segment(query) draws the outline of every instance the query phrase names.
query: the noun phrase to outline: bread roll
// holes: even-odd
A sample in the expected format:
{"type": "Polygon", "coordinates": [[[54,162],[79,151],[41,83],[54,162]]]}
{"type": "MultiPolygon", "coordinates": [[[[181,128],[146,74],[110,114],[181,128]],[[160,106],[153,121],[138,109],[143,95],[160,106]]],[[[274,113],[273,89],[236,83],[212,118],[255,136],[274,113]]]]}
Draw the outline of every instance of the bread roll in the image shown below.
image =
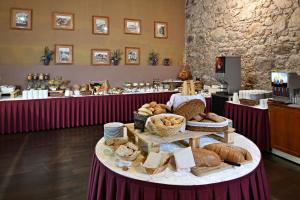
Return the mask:
{"type": "Polygon", "coordinates": [[[218,166],[221,164],[221,160],[220,158],[215,152],[200,148],[192,148],[192,150],[194,158],[196,165],[196,167],[211,167],[218,166]]]}
{"type": "Polygon", "coordinates": [[[146,108],[141,108],[137,110],[140,112],[144,112],[149,114],[150,115],[154,114],[152,112],[152,111],[146,108]]]}
{"type": "Polygon", "coordinates": [[[199,115],[194,116],[192,119],[194,119],[194,120],[199,122],[204,119],[204,118],[199,115]]]}
{"type": "Polygon", "coordinates": [[[245,149],[240,147],[234,146],[227,144],[221,143],[217,143],[215,144],[210,144],[205,146],[204,149],[210,150],[213,151],[219,155],[222,160],[226,160],[238,163],[241,163],[245,161],[249,161],[252,160],[252,157],[250,153],[245,149]]]}
{"type": "Polygon", "coordinates": [[[142,108],[150,108],[150,104],[147,103],[143,105],[142,108]]]}
{"type": "Polygon", "coordinates": [[[145,112],[138,111],[138,114],[145,116],[149,116],[149,114],[145,112]]]}
{"type": "Polygon", "coordinates": [[[149,103],[150,107],[155,107],[157,104],[157,102],[153,101],[149,103]]]}
{"type": "Polygon", "coordinates": [[[199,115],[203,118],[205,118],[206,117],[206,113],[200,112],[199,115]]]}
{"type": "Polygon", "coordinates": [[[158,104],[158,107],[159,105],[162,109],[166,109],[167,107],[167,105],[165,104],[158,104]]]}
{"type": "Polygon", "coordinates": [[[166,110],[161,108],[154,111],[155,116],[156,115],[159,114],[166,113],[166,110]]]}
{"type": "Polygon", "coordinates": [[[155,118],[153,121],[154,124],[160,126],[164,126],[164,124],[162,120],[158,118],[155,118]]]}
{"type": "Polygon", "coordinates": [[[224,118],[214,113],[210,113],[212,112],[206,114],[206,118],[211,120],[215,122],[223,122],[224,120],[224,118]]]}

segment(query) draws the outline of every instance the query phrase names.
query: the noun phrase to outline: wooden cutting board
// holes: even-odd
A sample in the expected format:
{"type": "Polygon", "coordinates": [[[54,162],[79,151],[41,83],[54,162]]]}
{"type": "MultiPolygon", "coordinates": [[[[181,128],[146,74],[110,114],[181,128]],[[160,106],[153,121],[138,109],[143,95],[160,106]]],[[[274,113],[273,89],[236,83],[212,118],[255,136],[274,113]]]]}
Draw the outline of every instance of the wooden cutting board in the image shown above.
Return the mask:
{"type": "Polygon", "coordinates": [[[219,172],[227,169],[233,168],[233,166],[223,162],[220,162],[222,163],[218,166],[214,167],[195,167],[191,168],[191,172],[196,176],[202,176],[207,175],[213,173],[219,172]]]}

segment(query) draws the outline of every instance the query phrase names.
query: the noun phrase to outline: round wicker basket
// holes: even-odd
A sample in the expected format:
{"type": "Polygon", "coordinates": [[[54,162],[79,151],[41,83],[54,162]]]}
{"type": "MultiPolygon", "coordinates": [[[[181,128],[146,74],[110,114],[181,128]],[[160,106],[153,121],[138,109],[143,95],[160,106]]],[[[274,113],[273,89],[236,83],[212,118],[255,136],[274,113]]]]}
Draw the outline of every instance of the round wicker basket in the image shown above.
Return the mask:
{"type": "Polygon", "coordinates": [[[162,137],[166,137],[177,134],[185,123],[185,121],[184,117],[178,115],[168,114],[168,116],[175,116],[179,118],[183,118],[183,122],[180,124],[172,126],[158,125],[153,123],[151,119],[157,118],[161,118],[163,114],[161,115],[156,115],[151,117],[147,124],[147,128],[152,134],[157,135],[162,137]]]}
{"type": "Polygon", "coordinates": [[[180,115],[185,117],[187,121],[191,119],[195,116],[199,114],[199,113],[203,113],[205,109],[205,105],[204,102],[198,99],[194,99],[183,103],[179,105],[176,109],[174,109],[173,113],[179,115],[180,115]]]}

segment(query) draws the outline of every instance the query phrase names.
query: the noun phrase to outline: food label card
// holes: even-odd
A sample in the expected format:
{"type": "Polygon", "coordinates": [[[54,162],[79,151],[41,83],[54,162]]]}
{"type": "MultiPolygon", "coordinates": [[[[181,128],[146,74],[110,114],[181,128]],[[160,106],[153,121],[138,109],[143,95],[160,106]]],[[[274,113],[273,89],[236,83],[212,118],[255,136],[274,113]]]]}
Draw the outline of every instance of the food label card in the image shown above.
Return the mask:
{"type": "Polygon", "coordinates": [[[192,147],[188,147],[186,148],[180,149],[175,151],[174,154],[176,166],[177,169],[187,169],[195,166],[195,163],[191,148],[192,147]]]}

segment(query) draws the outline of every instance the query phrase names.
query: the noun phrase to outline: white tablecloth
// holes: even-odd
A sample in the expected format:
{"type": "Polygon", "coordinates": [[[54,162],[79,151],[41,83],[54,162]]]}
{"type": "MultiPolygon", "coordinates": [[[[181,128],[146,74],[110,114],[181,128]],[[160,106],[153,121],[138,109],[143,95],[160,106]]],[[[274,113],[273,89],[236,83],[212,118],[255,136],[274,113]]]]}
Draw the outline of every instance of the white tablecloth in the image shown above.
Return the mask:
{"type": "Polygon", "coordinates": [[[206,107],[206,102],[205,97],[201,94],[194,95],[188,96],[182,96],[181,93],[175,93],[177,94],[173,94],[170,98],[170,101],[166,103],[169,107],[173,107],[173,109],[178,107],[181,104],[185,102],[192,101],[190,100],[198,99],[204,102],[204,103],[206,107]]]}
{"type": "MultiPolygon", "coordinates": [[[[101,163],[114,172],[127,177],[139,180],[157,183],[172,185],[201,185],[222,182],[238,178],[243,176],[249,173],[257,167],[261,159],[261,155],[259,149],[255,144],[245,137],[241,135],[234,133],[234,145],[247,149],[251,154],[253,158],[252,162],[245,164],[239,167],[234,167],[218,172],[198,177],[189,172],[179,171],[181,172],[175,172],[167,168],[166,170],[158,174],[152,175],[145,174],[137,172],[132,168],[127,171],[123,171],[120,167],[119,169],[115,164],[115,160],[110,156],[103,154],[104,138],[102,138],[97,144],[95,149],[97,157],[101,163]]],[[[167,151],[171,152],[181,147],[175,144],[162,144],[161,147],[161,151],[167,151]]],[[[219,142],[208,137],[202,137],[200,146],[204,146],[211,143],[219,142]]]]}

